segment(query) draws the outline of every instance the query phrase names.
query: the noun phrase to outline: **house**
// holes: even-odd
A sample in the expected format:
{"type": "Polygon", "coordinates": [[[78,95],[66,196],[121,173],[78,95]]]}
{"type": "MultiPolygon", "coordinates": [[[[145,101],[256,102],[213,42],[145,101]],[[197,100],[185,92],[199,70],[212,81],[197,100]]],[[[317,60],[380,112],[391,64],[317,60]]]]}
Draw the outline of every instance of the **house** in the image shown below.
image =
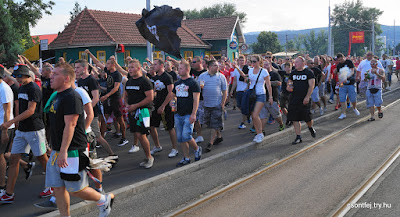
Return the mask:
{"type": "Polygon", "coordinates": [[[183,23],[187,26],[199,37],[204,41],[211,45],[212,48],[206,49],[205,55],[212,55],[217,58],[220,58],[221,56],[225,56],[232,60],[238,57],[239,51],[239,46],[245,43],[245,39],[239,20],[239,16],[229,16],[225,17],[209,18],[184,20],[183,23]],[[230,45],[232,41],[236,42],[236,48],[234,49],[230,45]]]}
{"type": "MultiPolygon", "coordinates": [[[[32,61],[36,61],[39,60],[40,56],[40,50],[39,45],[40,47],[40,41],[45,40],[47,40],[49,45],[58,35],[59,34],[46,34],[44,35],[37,35],[31,36],[33,43],[37,43],[34,46],[24,51],[23,55],[28,58],[28,60],[32,61]]],[[[42,59],[45,60],[52,59],[54,56],[54,51],[53,51],[45,50],[47,51],[42,51],[42,59]]]]}
{"type": "MultiPolygon", "coordinates": [[[[58,36],[49,46],[50,49],[55,51],[55,58],[64,57],[64,60],[73,62],[78,59],[88,59],[87,55],[83,51],[88,48],[100,61],[105,62],[111,55],[115,55],[119,64],[124,65],[124,60],[128,55],[141,61],[145,61],[147,54],[146,40],[142,37],[137,28],[135,22],[141,18],[141,15],[137,14],[104,11],[84,9],[58,36]],[[120,43],[124,46],[125,52],[121,53],[116,53],[116,49],[120,43]]],[[[182,22],[182,26],[178,29],[177,33],[181,40],[181,55],[186,58],[211,54],[218,58],[223,55],[231,57],[237,57],[238,49],[230,49],[229,44],[233,38],[240,43],[244,43],[244,37],[238,22],[238,17],[225,17],[223,18],[215,18],[195,20],[186,20],[182,22]],[[199,28],[195,26],[209,26],[206,28],[199,28]]],[[[168,55],[156,48],[153,48],[153,58],[164,58],[168,55]]]]}

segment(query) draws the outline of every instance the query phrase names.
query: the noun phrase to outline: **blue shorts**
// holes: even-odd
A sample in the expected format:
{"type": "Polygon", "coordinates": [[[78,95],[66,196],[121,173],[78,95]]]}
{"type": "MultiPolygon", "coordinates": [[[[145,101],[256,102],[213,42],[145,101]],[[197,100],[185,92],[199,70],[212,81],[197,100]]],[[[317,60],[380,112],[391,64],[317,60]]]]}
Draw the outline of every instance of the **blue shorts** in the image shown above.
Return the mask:
{"type": "Polygon", "coordinates": [[[347,102],[346,101],[346,97],[348,96],[351,103],[352,103],[356,102],[356,95],[357,95],[356,91],[356,87],[353,83],[353,85],[343,85],[343,86],[339,88],[339,98],[341,103],[347,102]]]}
{"type": "Polygon", "coordinates": [[[374,107],[372,106],[381,107],[382,103],[383,103],[382,94],[382,90],[380,89],[377,93],[373,94],[371,93],[369,89],[366,92],[366,98],[367,96],[366,103],[367,108],[374,107]]]}
{"type": "Polygon", "coordinates": [[[186,115],[182,116],[178,114],[176,114],[174,115],[175,121],[175,128],[177,139],[178,142],[181,143],[187,142],[194,138],[192,136],[193,133],[194,123],[192,125],[190,122],[190,115],[186,115]]]}
{"type": "Polygon", "coordinates": [[[241,107],[242,101],[242,99],[245,93],[245,91],[240,91],[236,92],[236,98],[237,106],[240,110],[241,107]]]}
{"type": "Polygon", "coordinates": [[[260,95],[256,95],[256,102],[264,102],[262,103],[266,102],[266,94],[262,94],[260,95]]]}
{"type": "Polygon", "coordinates": [[[311,95],[311,98],[312,102],[316,103],[320,101],[319,94],[319,90],[318,86],[316,86],[313,91],[311,95]]]}
{"type": "Polygon", "coordinates": [[[388,82],[391,82],[392,80],[392,72],[386,72],[385,75],[388,82]]]}

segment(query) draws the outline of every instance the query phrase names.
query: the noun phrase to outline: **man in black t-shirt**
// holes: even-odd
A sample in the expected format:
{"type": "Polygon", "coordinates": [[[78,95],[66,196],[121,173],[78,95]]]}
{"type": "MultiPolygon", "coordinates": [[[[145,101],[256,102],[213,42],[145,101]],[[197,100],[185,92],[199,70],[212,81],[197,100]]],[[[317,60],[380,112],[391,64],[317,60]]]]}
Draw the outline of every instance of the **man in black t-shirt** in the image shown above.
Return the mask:
{"type": "Polygon", "coordinates": [[[195,151],[195,161],[201,160],[202,149],[196,142],[192,136],[193,132],[194,123],[196,120],[196,116],[198,105],[199,105],[200,87],[194,79],[190,77],[190,67],[189,63],[184,60],[182,60],[178,68],[181,79],[175,83],[175,86],[173,91],[174,95],[174,102],[172,106],[176,109],[175,118],[178,142],[180,142],[184,156],[180,162],[178,162],[177,167],[181,167],[190,163],[189,150],[189,144],[195,151]]]}
{"type": "Polygon", "coordinates": [[[154,101],[154,109],[151,115],[151,123],[150,121],[151,129],[150,133],[155,144],[155,146],[150,153],[153,155],[158,152],[162,152],[162,147],[159,142],[158,133],[156,128],[160,126],[160,122],[162,121],[165,128],[169,133],[172,145],[172,149],[168,156],[169,158],[174,157],[178,154],[177,145],[176,133],[174,127],[174,115],[169,104],[170,100],[171,100],[173,95],[172,91],[174,86],[172,76],[165,72],[164,65],[164,61],[160,59],[156,59],[153,63],[154,70],[157,74],[153,77],[155,94],[154,101]]]}
{"type": "Polygon", "coordinates": [[[84,112],[82,100],[79,94],[71,87],[71,83],[75,81],[75,73],[73,68],[65,62],[57,65],[51,77],[51,87],[58,93],[50,103],[49,109],[49,113],[51,129],[51,139],[52,151],[50,156],[50,160],[47,165],[46,176],[46,186],[53,187],[59,211],[61,216],[70,216],[69,205],[69,195],[92,201],[96,201],[100,211],[100,215],[108,215],[111,210],[114,194],[110,193],[106,195],[101,194],[92,188],[88,186],[88,177],[85,169],[88,164],[88,159],[85,153],[87,150],[87,142],[85,133],[84,112]]]}
{"type": "Polygon", "coordinates": [[[106,121],[113,113],[118,123],[122,136],[118,146],[124,146],[129,142],[126,138],[126,128],[124,120],[122,114],[122,101],[120,93],[120,84],[122,81],[122,77],[121,73],[116,70],[115,59],[108,59],[105,65],[101,62],[87,49],[85,51],[92,59],[94,63],[102,69],[107,72],[107,92],[104,96],[100,97],[100,101],[103,103],[104,109],[104,114],[106,121]]]}
{"type": "MultiPolygon", "coordinates": [[[[282,82],[281,89],[280,102],[280,106],[283,113],[283,114],[287,116],[288,112],[287,110],[288,108],[288,104],[290,100],[291,94],[291,92],[288,92],[286,88],[287,88],[287,83],[289,79],[290,74],[292,70],[292,64],[289,62],[287,62],[283,64],[284,66],[284,71],[278,71],[279,75],[280,74],[282,82]]],[[[287,119],[286,122],[286,127],[287,127],[291,126],[292,122],[287,119]]]]}
{"type": "Polygon", "coordinates": [[[287,89],[292,95],[289,103],[288,114],[288,120],[292,121],[295,131],[296,135],[296,139],[291,144],[295,145],[302,142],[301,135],[301,125],[300,121],[305,121],[307,124],[312,137],[316,137],[316,132],[313,127],[313,123],[312,118],[310,112],[310,99],[315,83],[314,73],[310,70],[305,68],[305,59],[299,55],[294,62],[295,66],[295,70],[292,71],[289,77],[287,89]]]}
{"type": "MultiPolygon", "coordinates": [[[[262,125],[263,131],[268,120],[270,115],[278,122],[279,126],[279,131],[281,131],[285,129],[285,127],[282,120],[282,116],[280,110],[278,102],[279,102],[279,88],[282,84],[280,75],[276,72],[272,70],[272,66],[270,62],[269,61],[265,61],[264,63],[264,67],[268,72],[270,75],[270,83],[272,91],[273,102],[272,106],[269,102],[264,102],[264,106],[260,112],[260,118],[262,121],[262,125]]],[[[266,95],[269,95],[268,88],[264,88],[266,89],[266,95]]]]}
{"type": "Polygon", "coordinates": [[[178,80],[176,72],[172,70],[172,63],[168,61],[166,61],[165,64],[165,70],[168,74],[172,76],[173,82],[176,82],[178,80]]]}
{"type": "Polygon", "coordinates": [[[342,110],[342,114],[340,115],[339,119],[343,119],[346,118],[346,101],[347,97],[348,97],[353,106],[353,110],[358,117],[360,114],[356,107],[357,101],[357,95],[355,83],[356,83],[355,79],[356,73],[355,75],[355,70],[353,62],[350,60],[346,60],[346,59],[343,54],[339,53],[337,56],[337,60],[339,63],[336,68],[334,73],[335,73],[339,74],[339,80],[342,84],[339,88],[339,98],[341,105],[342,110]],[[344,81],[340,81],[341,76],[340,75],[341,74],[340,70],[345,67],[348,67],[350,71],[347,75],[347,79],[344,81]]]}
{"type": "Polygon", "coordinates": [[[124,94],[124,101],[128,109],[128,115],[130,126],[130,131],[135,134],[141,144],[145,154],[146,160],[140,163],[140,166],[148,169],[153,166],[154,158],[151,154],[150,149],[150,143],[147,137],[149,133],[150,125],[150,119],[151,111],[153,106],[154,92],[153,87],[151,83],[147,77],[142,74],[140,62],[136,60],[131,60],[128,65],[128,70],[130,77],[126,84],[124,94]]]}
{"type": "MultiPolygon", "coordinates": [[[[44,107],[46,104],[51,95],[54,91],[51,87],[50,84],[50,78],[52,71],[52,66],[48,64],[48,65],[43,66],[41,75],[42,87],[42,106],[44,107]]],[[[43,116],[43,120],[45,125],[46,135],[46,139],[49,143],[50,139],[50,136],[49,131],[50,133],[49,124],[49,120],[48,113],[44,113],[43,116]]]]}
{"type": "Polygon", "coordinates": [[[19,105],[19,114],[13,119],[3,123],[0,127],[2,131],[8,129],[11,125],[19,122],[18,130],[16,132],[11,151],[11,156],[10,165],[8,171],[8,177],[6,193],[1,196],[0,203],[12,203],[14,199],[14,189],[18,174],[19,168],[19,161],[21,158],[21,154],[25,153],[25,147],[29,144],[34,155],[36,156],[45,170],[48,159],[46,152],[46,148],[44,124],[42,118],[42,95],[40,89],[37,84],[33,82],[30,72],[27,66],[28,65],[20,64],[15,66],[13,75],[21,85],[18,95],[19,105]]]}
{"type": "Polygon", "coordinates": [[[110,156],[116,156],[109,144],[102,136],[100,132],[99,123],[99,116],[100,112],[98,107],[99,97],[99,85],[96,79],[89,73],[88,68],[88,62],[85,60],[76,60],[75,63],[75,72],[78,78],[78,87],[81,87],[86,90],[86,91],[92,100],[93,111],[94,113],[94,117],[91,124],[90,123],[91,128],[95,135],[97,142],[104,147],[107,152],[110,156]]]}

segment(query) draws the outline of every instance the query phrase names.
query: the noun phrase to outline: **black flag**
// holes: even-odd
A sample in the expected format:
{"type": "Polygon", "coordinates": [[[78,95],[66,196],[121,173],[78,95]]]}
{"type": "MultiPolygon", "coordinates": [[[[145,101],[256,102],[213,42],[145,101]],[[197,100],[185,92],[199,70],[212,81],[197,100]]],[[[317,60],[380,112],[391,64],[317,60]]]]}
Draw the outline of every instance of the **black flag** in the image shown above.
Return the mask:
{"type": "Polygon", "coordinates": [[[153,10],[149,11],[143,8],[142,14],[142,18],[137,21],[136,25],[139,31],[144,38],[156,46],[160,49],[178,58],[182,58],[180,51],[180,46],[181,40],[177,34],[177,29],[181,26],[181,22],[183,18],[183,12],[179,8],[175,9],[166,5],[160,7],[156,6],[153,10]]]}

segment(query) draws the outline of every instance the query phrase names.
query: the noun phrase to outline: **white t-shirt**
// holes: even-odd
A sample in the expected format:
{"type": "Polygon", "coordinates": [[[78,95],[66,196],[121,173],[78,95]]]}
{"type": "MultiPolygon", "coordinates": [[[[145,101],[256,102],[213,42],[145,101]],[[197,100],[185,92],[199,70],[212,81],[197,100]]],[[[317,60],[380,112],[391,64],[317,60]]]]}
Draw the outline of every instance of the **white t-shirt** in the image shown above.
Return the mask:
{"type": "MultiPolygon", "coordinates": [[[[361,81],[364,81],[365,77],[365,73],[366,71],[371,69],[370,61],[367,59],[363,59],[365,60],[361,61],[357,69],[357,71],[360,71],[361,73],[361,81]]],[[[384,69],[380,61],[378,61],[378,68],[380,68],[384,69]]]]}
{"type": "Polygon", "coordinates": [[[383,60],[380,60],[380,62],[385,70],[385,73],[389,73],[389,67],[390,65],[394,65],[393,61],[389,59],[384,59],[386,60],[381,59],[383,60]]]}
{"type": "MultiPolygon", "coordinates": [[[[86,105],[88,103],[92,102],[92,101],[88,93],[87,92],[87,91],[80,87],[78,87],[74,90],[80,95],[82,99],[83,105],[86,105]]],[[[86,131],[87,133],[92,131],[91,127],[89,126],[87,130],[86,131]]],[[[84,112],[84,117],[86,120],[87,115],[85,111],[84,112]]]]}
{"type": "MultiPolygon", "coordinates": [[[[269,74],[266,70],[262,68],[261,71],[261,73],[258,79],[256,86],[256,95],[259,95],[266,94],[265,85],[264,86],[265,81],[264,79],[269,76],[269,74]]],[[[250,81],[250,89],[253,89],[259,73],[260,73],[260,69],[256,74],[253,73],[254,69],[255,68],[250,68],[248,73],[250,81]]]]}
{"type": "MultiPolygon", "coordinates": [[[[8,84],[6,82],[2,81],[0,84],[0,104],[1,102],[0,109],[0,125],[4,123],[4,114],[5,112],[3,108],[3,104],[9,103],[11,104],[10,113],[10,120],[14,118],[13,113],[14,96],[12,90],[8,84]]],[[[16,126],[13,124],[7,129],[12,129],[16,126]]]]}
{"type": "Polygon", "coordinates": [[[331,64],[330,64],[324,68],[323,71],[325,74],[325,82],[329,82],[328,81],[330,77],[331,71],[331,64]]]}
{"type": "Polygon", "coordinates": [[[240,74],[236,68],[233,72],[232,71],[231,77],[235,77],[237,85],[236,89],[237,93],[239,91],[245,91],[247,88],[247,83],[239,80],[240,76],[240,74]]]}

